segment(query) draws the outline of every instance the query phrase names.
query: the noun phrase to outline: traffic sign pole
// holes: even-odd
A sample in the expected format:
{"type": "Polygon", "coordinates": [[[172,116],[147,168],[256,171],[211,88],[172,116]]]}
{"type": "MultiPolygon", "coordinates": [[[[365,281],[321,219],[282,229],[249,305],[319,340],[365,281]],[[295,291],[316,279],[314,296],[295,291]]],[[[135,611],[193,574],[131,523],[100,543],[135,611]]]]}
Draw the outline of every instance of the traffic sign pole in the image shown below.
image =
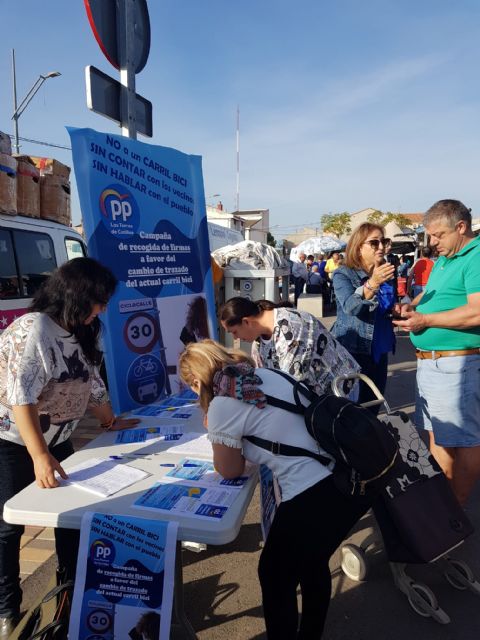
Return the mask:
{"type": "Polygon", "coordinates": [[[152,137],[152,113],[151,102],[136,94],[135,83],[135,75],[143,69],[147,61],[150,48],[150,24],[146,0],[84,0],[88,18],[95,37],[102,51],[110,63],[120,71],[120,83],[91,66],[86,69],[87,107],[119,122],[122,129],[122,134],[136,140],[137,132],[152,137]],[[117,104],[111,104],[114,98],[117,104]]]}
{"type": "Polygon", "coordinates": [[[134,57],[135,53],[135,13],[134,8],[135,0],[120,0],[118,5],[117,20],[117,36],[119,45],[120,67],[120,82],[122,86],[121,107],[122,129],[122,135],[127,136],[133,139],[137,139],[136,116],[136,101],[134,57]]]}

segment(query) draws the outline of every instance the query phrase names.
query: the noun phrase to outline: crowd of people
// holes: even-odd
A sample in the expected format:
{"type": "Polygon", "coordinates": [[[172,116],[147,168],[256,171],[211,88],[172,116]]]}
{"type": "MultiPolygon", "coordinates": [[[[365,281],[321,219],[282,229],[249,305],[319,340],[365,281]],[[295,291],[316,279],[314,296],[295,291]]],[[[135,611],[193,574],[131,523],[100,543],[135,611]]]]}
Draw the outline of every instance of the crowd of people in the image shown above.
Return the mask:
{"type": "MultiPolygon", "coordinates": [[[[335,289],[332,285],[334,272],[346,263],[346,249],[344,253],[337,251],[330,252],[328,259],[325,254],[308,255],[303,252],[299,253],[297,262],[292,263],[292,277],[295,291],[294,300],[297,307],[299,297],[302,293],[313,294],[322,294],[327,305],[335,305],[336,301],[335,289]]],[[[391,240],[387,237],[384,249],[384,261],[388,263],[394,267],[392,278],[395,295],[400,299],[407,297],[414,298],[426,285],[435,260],[438,256],[433,246],[425,246],[420,249],[418,257],[415,261],[413,255],[394,253],[391,240]]]]}
{"type": "MultiPolygon", "coordinates": [[[[430,240],[416,264],[388,259],[392,246],[381,225],[365,223],[353,231],[343,255],[335,251],[328,259],[301,254],[293,269],[296,302],[305,285],[323,288],[327,280],[335,295],[338,316],[330,333],[317,318],[286,303],[233,297],[220,309],[219,322],[227,334],[252,344],[250,355],[199,335],[188,341],[178,363],[181,380],[198,394],[216,469],[227,479],[242,475],[246,461],[267,466],[273,472],[281,500],[260,558],[259,573],[268,640],[321,638],[331,593],[329,558],[368,506],[345,498],[332,481],[331,466],[304,455],[280,456],[255,444],[252,438],[280,442],[328,457],[304,427],[302,417],[267,403],[267,397],[293,401],[292,381],[303,381],[318,394],[330,393],[334,377],[361,371],[373,380],[383,395],[387,384],[388,356],[395,351],[395,326],[409,332],[418,359],[415,424],[428,432],[431,452],[447,476],[460,503],[464,505],[480,476],[480,240],[473,235],[470,210],[457,200],[441,200],[426,212],[424,224],[430,240]],[[398,295],[398,278],[407,278],[414,294],[412,301],[398,295]],[[297,587],[301,586],[302,610],[300,622],[297,605],[297,587]],[[433,263],[432,251],[439,256],[433,263]]],[[[20,317],[0,337],[0,454],[3,503],[33,480],[41,487],[53,490],[58,484],[54,472],[65,478],[61,463],[72,452],[69,436],[88,406],[105,429],[130,428],[136,421],[115,418],[98,370],[102,356],[98,344],[101,314],[115,290],[116,280],[110,271],[90,258],[77,258],[59,268],[42,286],[26,315],[20,317]]],[[[19,616],[21,600],[18,557],[22,527],[0,521],[0,638],[8,638],[19,616]]],[[[74,573],[78,537],[59,529],[55,530],[60,570],[71,577],[74,573]]],[[[372,392],[365,385],[359,389],[359,403],[369,402],[372,392]]]]}

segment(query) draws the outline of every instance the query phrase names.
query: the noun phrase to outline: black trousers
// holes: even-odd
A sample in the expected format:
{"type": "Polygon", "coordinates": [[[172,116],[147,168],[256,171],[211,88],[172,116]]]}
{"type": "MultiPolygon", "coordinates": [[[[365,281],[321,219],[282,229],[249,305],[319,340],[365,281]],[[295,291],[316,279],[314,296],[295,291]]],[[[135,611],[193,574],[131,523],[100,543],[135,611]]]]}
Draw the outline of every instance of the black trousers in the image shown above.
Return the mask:
{"type": "MultiPolygon", "coordinates": [[[[24,532],[24,526],[8,524],[1,517],[0,522],[0,617],[14,617],[19,615],[22,597],[20,585],[20,568],[19,564],[20,540],[24,532]]],[[[0,439],[0,513],[3,513],[4,503],[35,480],[32,460],[25,446],[12,443],[0,439]]],[[[78,551],[79,532],[74,530],[55,528],[56,549],[59,568],[65,579],[74,578],[78,551]]],[[[73,453],[73,447],[69,439],[51,449],[51,453],[60,462],[73,453]]],[[[50,495],[52,500],[55,500],[54,490],[45,489],[50,495]]]]}
{"type": "Polygon", "coordinates": [[[329,477],[291,499],[280,504],[271,527],[264,549],[261,555],[258,569],[262,592],[264,613],[268,640],[318,640],[322,634],[331,594],[331,577],[328,564],[331,556],[353,526],[368,508],[357,504],[339,492],[329,477]],[[302,615],[299,629],[296,591],[299,584],[301,588],[302,600],[302,615]]]}
{"type": "Polygon", "coordinates": [[[306,280],[300,277],[296,277],[295,279],[294,290],[294,301],[296,306],[298,304],[297,303],[299,296],[303,293],[305,285],[306,280]]]}
{"type": "MultiPolygon", "coordinates": [[[[360,366],[361,372],[370,378],[378,388],[382,395],[384,395],[387,381],[388,363],[388,354],[383,354],[380,358],[379,362],[375,364],[372,355],[351,353],[360,366]]],[[[369,387],[361,381],[360,384],[360,390],[358,402],[361,404],[368,401],[375,400],[375,396],[369,387]]],[[[377,415],[380,409],[380,405],[376,407],[371,407],[370,411],[377,415]]]]}

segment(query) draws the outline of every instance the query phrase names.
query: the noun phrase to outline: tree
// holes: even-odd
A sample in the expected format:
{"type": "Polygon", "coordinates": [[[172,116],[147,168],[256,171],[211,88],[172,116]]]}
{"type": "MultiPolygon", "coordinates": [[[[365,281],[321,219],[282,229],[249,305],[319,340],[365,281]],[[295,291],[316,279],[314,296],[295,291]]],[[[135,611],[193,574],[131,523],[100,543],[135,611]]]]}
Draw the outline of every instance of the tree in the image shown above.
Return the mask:
{"type": "Polygon", "coordinates": [[[274,236],[269,232],[267,232],[267,244],[273,247],[277,246],[276,245],[276,242],[274,236]]]}
{"type": "Polygon", "coordinates": [[[322,230],[327,233],[331,233],[337,237],[351,233],[351,222],[350,215],[347,211],[342,213],[323,215],[321,219],[322,230]]]}
{"type": "Polygon", "coordinates": [[[409,220],[399,213],[395,213],[389,212],[384,213],[378,210],[376,210],[367,217],[368,222],[374,224],[378,224],[385,227],[389,222],[394,222],[402,228],[411,224],[409,220]]]}

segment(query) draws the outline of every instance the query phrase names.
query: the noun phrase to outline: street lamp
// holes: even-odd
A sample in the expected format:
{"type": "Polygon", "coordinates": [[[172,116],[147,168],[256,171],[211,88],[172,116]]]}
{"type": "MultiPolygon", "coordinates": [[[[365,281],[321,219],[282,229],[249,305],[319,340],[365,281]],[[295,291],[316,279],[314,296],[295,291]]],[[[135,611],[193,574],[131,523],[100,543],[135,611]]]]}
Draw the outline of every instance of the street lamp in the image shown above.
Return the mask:
{"type": "Polygon", "coordinates": [[[14,112],[11,118],[14,120],[15,132],[15,141],[14,145],[17,155],[19,152],[18,120],[32,99],[47,79],[57,77],[62,74],[58,71],[53,71],[46,74],[40,74],[39,76],[29,91],[18,106],[17,103],[16,75],[15,60],[15,52],[12,48],[12,61],[13,83],[14,112]]]}

